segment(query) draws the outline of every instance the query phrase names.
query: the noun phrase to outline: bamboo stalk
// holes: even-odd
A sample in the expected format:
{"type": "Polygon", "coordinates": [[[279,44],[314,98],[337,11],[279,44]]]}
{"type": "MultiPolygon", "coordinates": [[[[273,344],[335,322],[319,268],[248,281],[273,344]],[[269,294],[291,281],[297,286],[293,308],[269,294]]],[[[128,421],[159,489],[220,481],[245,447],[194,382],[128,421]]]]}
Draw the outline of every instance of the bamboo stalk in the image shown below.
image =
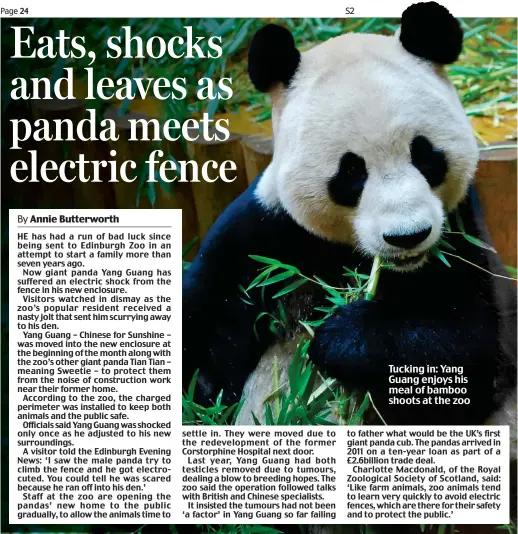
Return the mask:
{"type": "Polygon", "coordinates": [[[377,254],[374,259],[369,279],[364,297],[365,300],[372,300],[375,296],[379,279],[380,272],[382,267],[381,257],[377,254]]]}

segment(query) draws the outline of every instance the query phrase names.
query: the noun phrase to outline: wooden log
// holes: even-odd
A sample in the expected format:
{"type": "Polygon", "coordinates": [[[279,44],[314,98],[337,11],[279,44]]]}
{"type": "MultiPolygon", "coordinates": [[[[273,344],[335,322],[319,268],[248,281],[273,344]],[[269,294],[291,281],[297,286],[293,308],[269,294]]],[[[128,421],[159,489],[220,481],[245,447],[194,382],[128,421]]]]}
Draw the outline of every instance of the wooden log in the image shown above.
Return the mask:
{"type": "Polygon", "coordinates": [[[482,206],[486,223],[494,246],[506,265],[517,267],[517,149],[503,148],[489,151],[482,151],[475,179],[475,187],[482,206]]]}
{"type": "Polygon", "coordinates": [[[246,136],[241,141],[243,150],[247,179],[248,183],[250,184],[264,171],[271,161],[273,153],[273,143],[271,138],[258,136],[246,136]]]}
{"type": "Polygon", "coordinates": [[[231,184],[220,180],[210,183],[202,180],[191,184],[198,218],[199,233],[200,241],[203,239],[216,219],[232,201],[240,195],[248,186],[246,171],[242,147],[240,141],[240,137],[232,134],[226,142],[214,141],[208,141],[200,139],[187,145],[187,149],[190,159],[195,160],[200,166],[209,160],[213,160],[220,164],[228,159],[236,164],[236,178],[231,184]]]}

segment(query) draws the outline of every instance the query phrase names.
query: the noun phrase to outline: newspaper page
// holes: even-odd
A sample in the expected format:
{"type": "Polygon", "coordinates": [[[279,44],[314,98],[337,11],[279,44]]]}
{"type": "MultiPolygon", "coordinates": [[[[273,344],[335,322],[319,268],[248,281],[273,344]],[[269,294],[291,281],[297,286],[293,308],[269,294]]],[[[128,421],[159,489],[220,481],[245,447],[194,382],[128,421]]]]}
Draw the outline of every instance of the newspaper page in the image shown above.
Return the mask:
{"type": "Polygon", "coordinates": [[[517,225],[517,12],[512,2],[334,2],[300,5],[285,3],[66,3],[33,1],[1,4],[2,196],[2,532],[281,534],[465,534],[516,533],[517,225]]]}

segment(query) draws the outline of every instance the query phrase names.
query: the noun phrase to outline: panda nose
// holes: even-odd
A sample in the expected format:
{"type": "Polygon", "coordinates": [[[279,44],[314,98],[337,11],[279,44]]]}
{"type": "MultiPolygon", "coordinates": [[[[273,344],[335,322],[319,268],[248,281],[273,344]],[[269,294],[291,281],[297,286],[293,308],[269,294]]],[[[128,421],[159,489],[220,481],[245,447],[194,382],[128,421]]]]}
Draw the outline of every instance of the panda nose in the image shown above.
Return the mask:
{"type": "Polygon", "coordinates": [[[405,249],[411,249],[413,248],[425,240],[431,233],[432,228],[431,226],[427,228],[414,233],[406,234],[383,234],[383,238],[388,244],[405,249]]]}

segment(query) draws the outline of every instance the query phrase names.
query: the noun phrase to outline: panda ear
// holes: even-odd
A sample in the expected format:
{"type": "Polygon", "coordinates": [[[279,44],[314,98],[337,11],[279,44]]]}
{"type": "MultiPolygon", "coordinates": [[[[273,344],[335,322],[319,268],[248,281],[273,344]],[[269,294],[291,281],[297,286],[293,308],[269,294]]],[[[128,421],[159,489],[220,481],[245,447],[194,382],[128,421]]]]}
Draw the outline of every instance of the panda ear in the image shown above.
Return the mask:
{"type": "Polygon", "coordinates": [[[278,82],[288,86],[299,65],[300,59],[300,53],[296,48],[293,36],[286,28],[273,24],[268,24],[256,32],[251,41],[248,56],[248,73],[253,84],[260,92],[269,92],[278,82]]]}
{"type": "Polygon", "coordinates": [[[413,55],[443,65],[455,62],[458,58],[462,49],[463,32],[459,23],[449,12],[446,8],[433,1],[413,4],[403,12],[399,38],[404,48],[413,55]]]}

